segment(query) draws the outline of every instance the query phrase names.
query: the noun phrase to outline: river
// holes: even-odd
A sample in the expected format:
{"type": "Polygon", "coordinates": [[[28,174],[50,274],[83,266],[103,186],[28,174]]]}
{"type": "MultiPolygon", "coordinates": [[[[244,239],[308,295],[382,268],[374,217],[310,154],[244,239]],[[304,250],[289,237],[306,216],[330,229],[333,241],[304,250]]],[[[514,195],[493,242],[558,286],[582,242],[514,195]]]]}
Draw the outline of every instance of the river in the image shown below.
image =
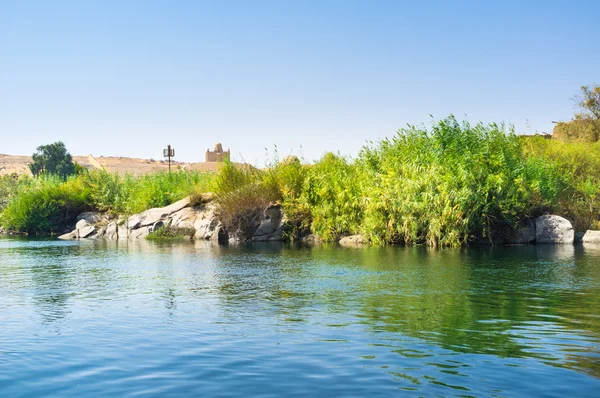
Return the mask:
{"type": "Polygon", "coordinates": [[[0,238],[0,397],[257,396],[375,397],[380,396],[563,396],[595,397],[600,390],[600,248],[577,246],[518,246],[502,248],[437,249],[397,247],[346,249],[333,246],[303,247],[275,244],[220,247],[205,242],[161,243],[70,242],[0,238]]]}

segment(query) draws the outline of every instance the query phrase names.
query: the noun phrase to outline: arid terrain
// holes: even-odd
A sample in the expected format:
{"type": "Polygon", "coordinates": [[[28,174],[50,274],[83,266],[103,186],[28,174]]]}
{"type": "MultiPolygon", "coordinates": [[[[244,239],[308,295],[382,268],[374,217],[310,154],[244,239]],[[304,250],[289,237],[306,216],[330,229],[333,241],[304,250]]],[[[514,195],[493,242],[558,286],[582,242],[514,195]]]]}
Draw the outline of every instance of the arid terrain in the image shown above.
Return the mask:
{"type": "MultiPolygon", "coordinates": [[[[136,175],[169,170],[167,161],[159,161],[151,159],[145,159],[121,157],[96,157],[89,155],[87,156],[74,156],[73,161],[89,169],[103,169],[110,172],[115,172],[121,174],[127,173],[136,175]]],[[[31,175],[28,165],[32,160],[30,156],[16,156],[0,154],[0,175],[31,175]]],[[[172,161],[171,168],[173,171],[183,169],[189,170],[212,171],[217,171],[222,163],[214,162],[208,162],[188,163],[172,161]]]]}

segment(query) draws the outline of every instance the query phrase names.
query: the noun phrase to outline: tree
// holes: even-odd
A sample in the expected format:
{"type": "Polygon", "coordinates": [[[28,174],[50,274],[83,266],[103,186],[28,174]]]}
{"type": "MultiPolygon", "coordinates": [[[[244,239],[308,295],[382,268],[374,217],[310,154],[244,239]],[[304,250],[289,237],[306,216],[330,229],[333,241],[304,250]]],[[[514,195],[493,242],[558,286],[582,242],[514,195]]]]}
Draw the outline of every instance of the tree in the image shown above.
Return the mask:
{"type": "Polygon", "coordinates": [[[63,142],[58,141],[52,144],[39,146],[36,153],[32,154],[33,163],[29,164],[29,167],[34,176],[38,176],[43,173],[59,175],[64,179],[71,175],[76,173],[76,167],[72,160],[72,157],[67,150],[63,142]]]}
{"type": "Polygon", "coordinates": [[[564,141],[587,142],[597,142],[600,138],[600,86],[595,84],[588,86],[582,86],[579,93],[573,97],[575,104],[579,109],[579,112],[575,113],[573,120],[566,122],[559,122],[553,131],[553,138],[564,141]]]}
{"type": "Polygon", "coordinates": [[[576,114],[576,119],[591,119],[600,120],[600,86],[595,84],[590,86],[581,86],[581,93],[575,96],[574,99],[576,104],[581,110],[581,112],[576,114]]]}

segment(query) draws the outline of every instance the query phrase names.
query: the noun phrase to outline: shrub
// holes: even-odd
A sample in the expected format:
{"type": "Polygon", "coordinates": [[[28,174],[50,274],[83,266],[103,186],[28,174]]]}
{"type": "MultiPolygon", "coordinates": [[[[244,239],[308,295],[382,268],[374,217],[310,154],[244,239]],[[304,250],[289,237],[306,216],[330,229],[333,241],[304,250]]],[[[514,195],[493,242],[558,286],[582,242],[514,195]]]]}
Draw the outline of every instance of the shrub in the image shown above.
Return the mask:
{"type": "Polygon", "coordinates": [[[25,188],[12,198],[2,213],[2,223],[6,229],[31,233],[33,234],[62,232],[74,223],[77,215],[89,209],[89,192],[79,178],[72,178],[64,182],[58,178],[47,176],[40,179],[35,185],[25,188]]]}
{"type": "Polygon", "coordinates": [[[560,122],[553,128],[553,139],[570,142],[597,142],[600,138],[600,120],[588,118],[577,118],[568,122],[560,122]]]}
{"type": "Polygon", "coordinates": [[[212,185],[213,190],[217,197],[219,216],[224,228],[232,235],[242,240],[250,239],[259,224],[265,208],[271,203],[282,200],[282,195],[277,180],[271,172],[264,172],[249,166],[245,167],[237,167],[227,160],[212,185]]]}
{"type": "Polygon", "coordinates": [[[300,202],[310,213],[310,223],[312,231],[321,236],[324,240],[331,241],[336,239],[343,233],[359,233],[363,214],[363,199],[359,183],[359,175],[356,166],[340,156],[328,152],[324,157],[306,171],[300,202]]]}
{"type": "Polygon", "coordinates": [[[178,227],[164,226],[159,228],[147,235],[146,239],[151,240],[189,240],[194,238],[195,232],[195,228],[182,227],[178,227]]]}
{"type": "Polygon", "coordinates": [[[519,143],[512,131],[505,132],[503,126],[494,124],[472,126],[466,122],[460,123],[451,117],[432,125],[431,130],[417,127],[410,127],[400,130],[394,138],[364,149],[358,158],[365,201],[364,218],[362,228],[367,237],[376,242],[426,243],[433,246],[463,246],[477,237],[488,237],[499,231],[516,227],[522,217],[527,214],[528,185],[524,174],[525,162],[521,154],[519,143]]]}

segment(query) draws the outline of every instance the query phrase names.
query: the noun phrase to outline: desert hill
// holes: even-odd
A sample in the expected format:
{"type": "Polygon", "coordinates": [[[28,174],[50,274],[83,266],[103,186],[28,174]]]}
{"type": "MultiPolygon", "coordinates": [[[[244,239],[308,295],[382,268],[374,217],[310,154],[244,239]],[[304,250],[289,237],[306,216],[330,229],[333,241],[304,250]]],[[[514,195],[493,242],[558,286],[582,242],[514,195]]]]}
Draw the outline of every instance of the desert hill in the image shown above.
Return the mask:
{"type": "MultiPolygon", "coordinates": [[[[122,174],[128,173],[135,175],[145,174],[163,171],[168,171],[168,163],[163,160],[144,159],[121,157],[96,157],[89,155],[87,156],[73,156],[73,161],[89,169],[103,169],[107,171],[122,174]]],[[[0,154],[0,175],[31,175],[28,165],[33,159],[29,156],[17,156],[0,154]]],[[[204,162],[190,163],[171,161],[171,170],[174,171],[182,169],[187,170],[194,170],[211,172],[218,171],[222,163],[218,162],[204,162]]]]}

